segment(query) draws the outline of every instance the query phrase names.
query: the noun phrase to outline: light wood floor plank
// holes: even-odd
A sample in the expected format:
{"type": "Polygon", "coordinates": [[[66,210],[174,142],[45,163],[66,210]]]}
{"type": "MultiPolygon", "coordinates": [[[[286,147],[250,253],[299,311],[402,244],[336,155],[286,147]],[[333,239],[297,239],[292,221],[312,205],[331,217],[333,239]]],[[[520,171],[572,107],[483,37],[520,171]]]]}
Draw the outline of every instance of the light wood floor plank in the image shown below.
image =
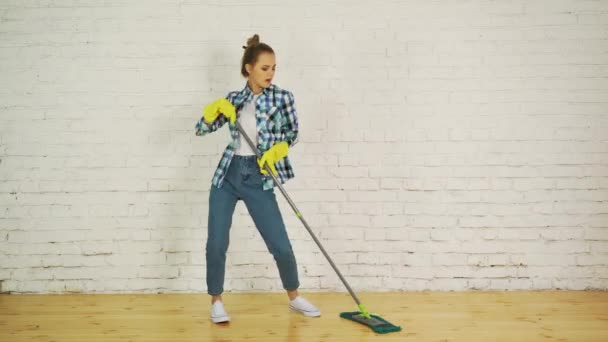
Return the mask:
{"type": "Polygon", "coordinates": [[[322,317],[310,318],[291,311],[287,308],[288,297],[282,293],[224,293],[224,303],[232,319],[229,324],[215,325],[209,320],[210,298],[205,294],[148,294],[0,295],[0,342],[40,341],[76,342],[97,341],[347,341],[419,341],[567,341],[608,342],[608,292],[596,291],[540,291],[472,292],[417,292],[357,293],[370,311],[402,327],[402,332],[378,335],[366,327],[339,317],[339,312],[356,310],[356,305],[347,293],[301,293],[322,310],[322,317]]]}

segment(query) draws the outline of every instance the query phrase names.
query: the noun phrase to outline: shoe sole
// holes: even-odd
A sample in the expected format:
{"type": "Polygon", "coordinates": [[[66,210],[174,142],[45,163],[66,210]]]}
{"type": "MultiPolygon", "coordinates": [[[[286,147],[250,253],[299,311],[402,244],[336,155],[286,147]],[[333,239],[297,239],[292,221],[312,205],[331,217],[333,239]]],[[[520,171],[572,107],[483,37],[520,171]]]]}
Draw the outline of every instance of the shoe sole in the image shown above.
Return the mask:
{"type": "Polygon", "coordinates": [[[316,317],[320,316],[320,312],[318,311],[306,311],[295,308],[290,305],[289,304],[289,308],[294,311],[300,313],[304,314],[305,316],[312,317],[316,317]]]}
{"type": "Polygon", "coordinates": [[[215,323],[219,323],[226,322],[230,320],[230,317],[228,316],[221,316],[219,317],[211,317],[212,322],[215,323]]]}

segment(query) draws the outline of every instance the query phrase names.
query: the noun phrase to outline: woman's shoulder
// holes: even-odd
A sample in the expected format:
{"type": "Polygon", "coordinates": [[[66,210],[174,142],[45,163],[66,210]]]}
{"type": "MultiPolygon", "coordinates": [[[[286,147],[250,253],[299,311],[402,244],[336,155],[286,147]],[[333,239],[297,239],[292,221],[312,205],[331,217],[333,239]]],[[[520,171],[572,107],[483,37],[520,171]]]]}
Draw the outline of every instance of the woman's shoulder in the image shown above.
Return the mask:
{"type": "Polygon", "coordinates": [[[234,91],[229,91],[225,97],[227,99],[231,101],[233,101],[240,93],[240,91],[236,90],[232,90],[234,91]]]}
{"type": "Polygon", "coordinates": [[[275,93],[279,93],[283,95],[288,95],[286,94],[293,95],[293,93],[289,90],[285,88],[282,88],[282,87],[275,84],[271,84],[271,86],[274,90],[275,93]]]}
{"type": "Polygon", "coordinates": [[[283,103],[283,105],[288,104],[294,102],[294,97],[293,92],[287,89],[286,89],[272,83],[271,87],[274,87],[274,93],[277,99],[283,103]]]}

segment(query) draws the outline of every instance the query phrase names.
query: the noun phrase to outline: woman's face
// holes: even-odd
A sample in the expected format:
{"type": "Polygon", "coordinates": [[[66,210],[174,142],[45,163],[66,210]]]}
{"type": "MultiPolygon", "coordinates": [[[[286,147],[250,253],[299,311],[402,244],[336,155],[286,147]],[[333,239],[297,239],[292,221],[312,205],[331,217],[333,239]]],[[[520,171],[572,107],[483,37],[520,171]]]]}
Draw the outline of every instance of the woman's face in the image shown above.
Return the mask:
{"type": "Polygon", "coordinates": [[[247,71],[249,74],[248,78],[250,82],[254,85],[258,87],[263,88],[269,87],[273,79],[276,67],[275,54],[265,52],[258,55],[257,62],[253,66],[249,64],[245,66],[247,71]]]}

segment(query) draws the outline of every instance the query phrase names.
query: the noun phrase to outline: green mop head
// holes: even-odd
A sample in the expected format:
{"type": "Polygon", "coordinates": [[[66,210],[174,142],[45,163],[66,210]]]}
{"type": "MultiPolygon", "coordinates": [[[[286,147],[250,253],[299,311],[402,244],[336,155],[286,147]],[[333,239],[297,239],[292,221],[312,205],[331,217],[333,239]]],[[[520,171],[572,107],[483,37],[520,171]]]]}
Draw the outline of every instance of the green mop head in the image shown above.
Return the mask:
{"type": "Polygon", "coordinates": [[[353,312],[344,312],[340,313],[340,317],[354,321],[365,325],[372,329],[374,332],[384,334],[382,333],[387,333],[401,331],[401,327],[395,325],[391,323],[376,315],[371,314],[367,314],[369,318],[365,317],[366,315],[359,311],[353,312]]]}

